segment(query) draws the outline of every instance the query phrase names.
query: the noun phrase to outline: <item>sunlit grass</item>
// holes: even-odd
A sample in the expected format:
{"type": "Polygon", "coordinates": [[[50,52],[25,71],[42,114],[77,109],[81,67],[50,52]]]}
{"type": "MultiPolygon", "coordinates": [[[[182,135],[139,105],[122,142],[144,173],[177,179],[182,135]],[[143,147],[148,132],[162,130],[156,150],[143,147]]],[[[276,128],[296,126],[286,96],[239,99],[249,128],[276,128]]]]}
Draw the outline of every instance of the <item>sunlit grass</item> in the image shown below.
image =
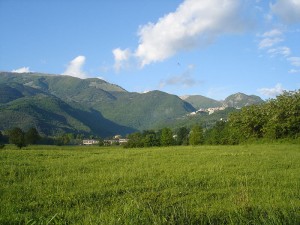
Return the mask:
{"type": "Polygon", "coordinates": [[[299,145],[286,144],[262,145],[180,147],[136,149],[89,147],[84,146],[72,147],[38,146],[30,146],[22,150],[16,150],[12,145],[0,151],[0,160],[1,164],[0,175],[1,180],[0,187],[1,204],[0,211],[0,224],[32,224],[36,222],[40,224],[140,224],[300,224],[300,151],[299,145]]]}

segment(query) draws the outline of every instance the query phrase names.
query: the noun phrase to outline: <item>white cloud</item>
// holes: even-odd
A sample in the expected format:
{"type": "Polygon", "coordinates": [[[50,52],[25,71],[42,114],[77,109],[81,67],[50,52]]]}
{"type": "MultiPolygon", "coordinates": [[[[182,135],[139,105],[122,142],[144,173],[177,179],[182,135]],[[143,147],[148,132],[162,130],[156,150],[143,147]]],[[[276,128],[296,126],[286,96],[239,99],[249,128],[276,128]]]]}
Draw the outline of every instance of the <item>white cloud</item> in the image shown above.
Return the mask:
{"type": "Polygon", "coordinates": [[[267,53],[274,57],[275,56],[280,55],[286,57],[288,57],[291,53],[291,52],[290,48],[289,48],[285,46],[282,47],[272,48],[267,51],[267,53]]]}
{"type": "Polygon", "coordinates": [[[295,66],[300,67],[300,57],[289,57],[288,60],[293,66],[295,66]]]}
{"type": "Polygon", "coordinates": [[[264,37],[273,37],[282,35],[282,31],[281,31],[278,29],[273,29],[271,30],[266,32],[261,36],[264,37]]]}
{"type": "Polygon", "coordinates": [[[283,34],[281,30],[277,29],[273,29],[268,31],[260,35],[258,35],[261,39],[258,46],[260,48],[258,49],[263,49],[270,48],[279,43],[285,40],[282,37],[283,34]]]}
{"type": "Polygon", "coordinates": [[[128,49],[123,50],[119,48],[117,48],[112,51],[113,53],[115,62],[114,67],[115,70],[118,71],[122,68],[127,66],[126,62],[128,61],[131,55],[132,55],[130,50],[128,49]]]}
{"type": "Polygon", "coordinates": [[[82,69],[82,68],[84,64],[86,59],[85,56],[78,56],[72,60],[69,64],[67,68],[63,73],[62,75],[68,75],[84,79],[85,77],[86,79],[86,74],[82,69]]]}
{"type": "MultiPolygon", "coordinates": [[[[179,5],[175,12],[172,12],[158,19],[157,23],[150,23],[140,26],[138,33],[139,39],[139,44],[135,51],[132,54],[138,61],[141,67],[156,62],[162,61],[180,52],[190,50],[200,46],[204,46],[213,42],[215,38],[222,34],[240,32],[245,29],[245,24],[241,22],[240,16],[244,13],[241,13],[240,0],[186,0],[181,4],[179,5]]],[[[115,68],[118,69],[122,67],[122,63],[128,58],[124,56],[125,60],[116,60],[115,68]]],[[[119,53],[124,52],[119,49],[119,53]]]]}
{"type": "Polygon", "coordinates": [[[259,93],[267,97],[275,97],[283,93],[284,90],[281,84],[279,82],[275,87],[271,88],[262,88],[258,90],[259,93]]]}
{"type": "Polygon", "coordinates": [[[274,4],[270,4],[270,7],[273,13],[279,16],[284,22],[289,23],[300,23],[300,0],[279,0],[274,4]]]}
{"type": "Polygon", "coordinates": [[[206,45],[211,42],[219,35],[224,33],[242,31],[241,26],[237,17],[239,2],[238,0],[212,0],[208,1],[204,0],[185,0],[177,9],[175,12],[170,13],[159,19],[157,23],[150,23],[141,27],[138,34],[140,38],[138,47],[135,54],[140,61],[142,66],[149,64],[153,62],[162,61],[174,55],[179,52],[189,50],[199,46],[200,45],[206,45]]]}
{"type": "Polygon", "coordinates": [[[18,73],[27,73],[31,72],[29,68],[30,67],[23,67],[16,69],[11,71],[11,72],[18,73]]]}
{"type": "Polygon", "coordinates": [[[259,49],[269,48],[273,46],[278,43],[282,42],[283,40],[282,38],[276,37],[274,38],[265,38],[260,41],[259,45],[259,49]]]}

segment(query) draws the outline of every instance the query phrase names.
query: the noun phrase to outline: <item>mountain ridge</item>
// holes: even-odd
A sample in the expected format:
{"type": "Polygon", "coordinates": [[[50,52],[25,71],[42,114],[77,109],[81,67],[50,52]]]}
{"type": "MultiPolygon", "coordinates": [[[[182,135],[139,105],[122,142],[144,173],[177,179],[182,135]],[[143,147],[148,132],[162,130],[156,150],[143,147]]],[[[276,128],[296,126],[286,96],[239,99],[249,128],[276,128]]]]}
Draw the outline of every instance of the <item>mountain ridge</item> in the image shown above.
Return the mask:
{"type": "Polygon", "coordinates": [[[221,107],[229,107],[240,108],[246,106],[248,106],[254,104],[260,104],[264,102],[259,96],[253,95],[249,95],[239,92],[238,93],[232,94],[227,97],[223,100],[220,100],[220,101],[200,95],[191,95],[181,96],[181,98],[185,101],[186,101],[192,105],[197,109],[203,109],[221,107]]]}
{"type": "MultiPolygon", "coordinates": [[[[92,78],[82,79],[64,75],[47,74],[37,73],[24,73],[0,72],[0,120],[9,122],[0,124],[0,130],[8,129],[17,124],[21,126],[25,129],[31,124],[35,126],[46,135],[58,133],[69,132],[91,134],[99,135],[103,137],[110,136],[114,134],[124,134],[140,130],[152,129],[158,127],[166,121],[172,121],[176,119],[198,110],[199,109],[186,100],[182,100],[179,96],[156,90],[145,93],[130,92],[117,85],[110,83],[98,78],[92,78]]],[[[203,96],[203,99],[219,104],[216,100],[209,99],[203,96]]]]}

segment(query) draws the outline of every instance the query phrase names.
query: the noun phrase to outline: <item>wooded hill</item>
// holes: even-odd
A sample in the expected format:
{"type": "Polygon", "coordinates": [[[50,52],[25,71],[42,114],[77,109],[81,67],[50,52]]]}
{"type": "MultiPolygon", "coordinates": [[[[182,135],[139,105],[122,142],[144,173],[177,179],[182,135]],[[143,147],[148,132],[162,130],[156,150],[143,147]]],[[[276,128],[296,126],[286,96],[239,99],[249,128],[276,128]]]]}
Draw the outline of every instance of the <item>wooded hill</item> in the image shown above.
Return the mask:
{"type": "MultiPolygon", "coordinates": [[[[161,127],[171,122],[173,126],[188,114],[197,110],[199,105],[195,105],[183,100],[177,96],[158,91],[153,91],[141,94],[142,93],[129,92],[118,86],[97,78],[81,79],[69,76],[55,75],[35,73],[22,73],[0,72],[0,130],[6,130],[17,126],[25,130],[31,127],[36,127],[40,134],[49,135],[55,135],[67,132],[75,133],[92,134],[104,137],[120,134],[124,135],[139,130],[146,130],[161,127]]],[[[214,106],[206,103],[205,107],[210,107],[214,106]]]]}

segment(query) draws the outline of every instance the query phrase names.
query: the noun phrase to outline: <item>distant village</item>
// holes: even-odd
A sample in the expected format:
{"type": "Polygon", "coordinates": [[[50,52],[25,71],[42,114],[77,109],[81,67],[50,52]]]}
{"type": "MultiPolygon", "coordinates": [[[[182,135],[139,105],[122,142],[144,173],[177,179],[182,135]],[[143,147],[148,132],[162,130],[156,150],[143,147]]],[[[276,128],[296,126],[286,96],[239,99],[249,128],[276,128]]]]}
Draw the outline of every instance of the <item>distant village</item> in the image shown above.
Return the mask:
{"type": "MultiPolygon", "coordinates": [[[[116,135],[111,139],[109,139],[103,140],[103,145],[105,146],[118,145],[122,145],[127,143],[129,139],[124,138],[123,139],[121,135],[116,135]]],[[[84,139],[82,142],[83,145],[99,145],[100,143],[100,141],[95,139],[84,139]]]]}
{"type": "Polygon", "coordinates": [[[193,116],[197,114],[206,113],[208,113],[210,115],[217,111],[225,110],[227,107],[228,106],[224,106],[220,107],[204,108],[206,109],[202,108],[200,108],[200,109],[194,112],[188,114],[188,116],[193,116]]]}

